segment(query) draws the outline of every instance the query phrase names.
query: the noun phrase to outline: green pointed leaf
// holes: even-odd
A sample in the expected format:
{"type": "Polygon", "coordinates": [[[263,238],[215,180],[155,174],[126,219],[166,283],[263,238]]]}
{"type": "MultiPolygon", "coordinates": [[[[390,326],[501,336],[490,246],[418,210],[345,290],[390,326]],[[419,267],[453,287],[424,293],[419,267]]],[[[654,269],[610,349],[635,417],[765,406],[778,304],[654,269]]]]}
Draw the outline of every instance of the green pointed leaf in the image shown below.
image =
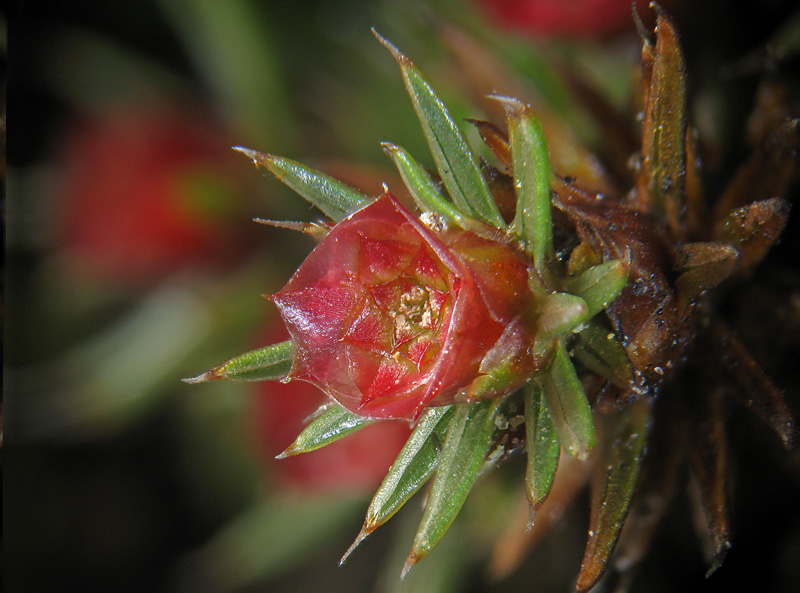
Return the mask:
{"type": "Polygon", "coordinates": [[[424,484],[432,474],[439,460],[441,442],[444,438],[454,411],[452,406],[430,408],[420,420],[393,464],[373,498],[368,508],[362,528],[356,539],[340,561],[340,566],[362,541],[372,532],[391,518],[424,484]]]}
{"type": "Polygon", "coordinates": [[[634,371],[625,349],[613,333],[606,328],[596,323],[588,322],[578,334],[578,339],[573,347],[572,354],[577,360],[589,369],[623,389],[628,389],[633,385],[634,377],[634,371]]]}
{"type": "Polygon", "coordinates": [[[495,429],[494,420],[497,409],[505,399],[500,398],[472,404],[461,404],[456,407],[443,447],[427,504],[410,552],[403,570],[404,574],[435,547],[450,527],[472,488],[485,461],[490,448],[492,435],[495,429]]]}
{"type": "Polygon", "coordinates": [[[336,404],[331,404],[323,407],[324,411],[309,424],[289,447],[277,456],[278,459],[312,451],[324,447],[376,421],[375,420],[357,415],[336,404]]]}
{"type": "Polygon", "coordinates": [[[591,408],[562,340],[558,340],[550,367],[541,376],[540,380],[553,423],[562,446],[570,456],[580,460],[587,458],[595,443],[595,434],[591,408]]]}
{"type": "Polygon", "coordinates": [[[626,284],[628,276],[629,264],[621,259],[616,259],[595,266],[581,273],[568,277],[563,280],[564,287],[567,292],[580,296],[588,304],[588,317],[592,317],[601,311],[618,296],[626,284]]]}
{"type": "Polygon", "coordinates": [[[523,391],[526,432],[527,466],[526,475],[526,492],[530,506],[531,512],[537,511],[546,500],[551,490],[559,461],[560,445],[543,394],[541,386],[532,381],[523,391]]]}
{"type": "Polygon", "coordinates": [[[436,185],[427,172],[402,148],[390,143],[382,143],[384,151],[391,157],[403,180],[417,204],[422,210],[436,214],[448,222],[458,224],[463,223],[464,215],[440,193],[436,185]]]}
{"type": "Polygon", "coordinates": [[[608,419],[609,438],[603,441],[607,444],[603,451],[603,460],[596,466],[597,478],[592,486],[592,501],[589,536],[576,587],[577,592],[587,591],[595,585],[605,571],[628,512],[640,473],[651,416],[651,398],[643,398],[625,408],[608,419]]]}
{"type": "Polygon", "coordinates": [[[551,169],[548,149],[541,124],[529,106],[513,98],[495,96],[494,98],[503,103],[506,110],[513,165],[514,184],[517,197],[517,212],[511,227],[523,241],[527,249],[532,254],[536,270],[544,275],[545,263],[553,252],[550,186],[551,169]]]}
{"type": "Polygon", "coordinates": [[[355,211],[370,203],[371,199],[357,190],[327,175],[292,160],[264,153],[241,147],[234,148],[249,157],[256,166],[265,168],[274,174],[277,178],[319,209],[330,218],[335,221],[340,221],[355,211]]]}
{"type": "Polygon", "coordinates": [[[233,358],[195,377],[182,380],[187,383],[198,383],[219,380],[227,380],[239,382],[248,382],[278,380],[285,378],[291,369],[294,355],[294,348],[291,340],[248,352],[233,358]]]}
{"type": "Polygon", "coordinates": [[[480,219],[498,228],[505,228],[506,225],[493,199],[487,184],[481,173],[479,165],[468,144],[445,105],[424,76],[411,61],[393,45],[373,30],[376,37],[393,55],[400,67],[407,90],[413,104],[441,178],[453,201],[460,210],[466,214],[480,219]]]}

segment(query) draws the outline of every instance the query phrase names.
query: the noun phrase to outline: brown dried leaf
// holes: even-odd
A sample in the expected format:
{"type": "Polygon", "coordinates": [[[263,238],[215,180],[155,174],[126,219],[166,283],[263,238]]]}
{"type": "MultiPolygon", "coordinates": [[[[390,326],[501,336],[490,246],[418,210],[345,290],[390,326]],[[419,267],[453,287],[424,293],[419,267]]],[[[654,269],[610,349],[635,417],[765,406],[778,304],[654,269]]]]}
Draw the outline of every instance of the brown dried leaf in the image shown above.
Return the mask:
{"type": "Polygon", "coordinates": [[[741,259],[738,270],[743,271],[751,268],[761,261],[782,233],[788,222],[790,208],[789,203],[781,198],[773,198],[767,200],[756,202],[737,209],[730,213],[715,225],[713,231],[714,237],[720,240],[728,242],[737,247],[741,252],[741,259]]]}
{"type": "Polygon", "coordinates": [[[794,440],[794,418],[781,392],[767,376],[742,343],[727,328],[717,323],[710,333],[715,349],[724,354],[720,359],[724,369],[735,379],[740,388],[731,392],[738,400],[771,427],[781,439],[786,448],[790,447],[794,440]]]}
{"type": "Polygon", "coordinates": [[[607,439],[603,440],[605,446],[600,456],[596,459],[592,493],[592,500],[589,537],[575,588],[576,592],[587,591],[594,586],[605,572],[627,515],[639,476],[651,415],[652,398],[644,398],[616,413],[608,415],[600,425],[607,431],[607,439]]]}
{"type": "Polygon", "coordinates": [[[736,247],[724,242],[709,242],[707,243],[689,243],[678,247],[677,252],[678,259],[674,268],[680,273],[675,283],[679,298],[686,302],[692,301],[704,291],[716,286],[730,276],[735,270],[740,258],[740,252],[736,247]]]}
{"type": "Polygon", "coordinates": [[[645,40],[643,54],[644,82],[649,85],[645,90],[644,119],[640,162],[634,202],[635,207],[642,211],[655,213],[664,217],[674,237],[685,236],[685,227],[686,123],[686,98],[685,67],[677,33],[670,19],[658,5],[653,4],[657,13],[656,30],[656,40],[651,66],[649,41],[645,40]]]}
{"type": "Polygon", "coordinates": [[[482,139],[499,161],[508,175],[512,175],[512,168],[513,162],[509,140],[507,134],[491,122],[473,119],[467,119],[467,121],[476,127],[482,139]]]}
{"type": "MultiPolygon", "coordinates": [[[[622,341],[635,370],[638,393],[658,387],[666,373],[680,357],[691,334],[686,328],[687,316],[680,311],[677,295],[667,274],[675,257],[666,238],[645,215],[607,201],[600,201],[561,181],[555,181],[554,205],[568,215],[575,225],[580,240],[602,255],[605,261],[630,257],[630,269],[628,283],[619,296],[605,310],[618,337],[622,341]]],[[[627,397],[637,395],[631,391],[627,397]]]]}
{"type": "Polygon", "coordinates": [[[726,485],[728,476],[728,457],[722,410],[720,390],[701,385],[694,389],[692,400],[694,405],[691,411],[688,450],[692,477],[698,487],[699,501],[707,526],[707,532],[701,532],[701,536],[710,538],[709,563],[708,576],[720,567],[730,547],[730,523],[726,485]]]}

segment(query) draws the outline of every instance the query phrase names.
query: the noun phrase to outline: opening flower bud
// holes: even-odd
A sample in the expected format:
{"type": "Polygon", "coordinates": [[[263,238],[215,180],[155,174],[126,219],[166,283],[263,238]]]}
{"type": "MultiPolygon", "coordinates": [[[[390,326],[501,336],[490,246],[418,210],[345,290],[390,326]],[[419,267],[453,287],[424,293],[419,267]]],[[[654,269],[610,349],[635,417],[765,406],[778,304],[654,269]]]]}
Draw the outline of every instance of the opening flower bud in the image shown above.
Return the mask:
{"type": "Polygon", "coordinates": [[[273,296],[295,344],[295,356],[290,378],[312,382],[349,411],[368,417],[415,419],[426,406],[498,397],[520,387],[534,370],[532,347],[535,330],[531,312],[533,297],[527,284],[529,259],[505,240],[504,234],[486,225],[486,233],[454,228],[432,231],[388,193],[334,226],[281,291],[273,296]]]}

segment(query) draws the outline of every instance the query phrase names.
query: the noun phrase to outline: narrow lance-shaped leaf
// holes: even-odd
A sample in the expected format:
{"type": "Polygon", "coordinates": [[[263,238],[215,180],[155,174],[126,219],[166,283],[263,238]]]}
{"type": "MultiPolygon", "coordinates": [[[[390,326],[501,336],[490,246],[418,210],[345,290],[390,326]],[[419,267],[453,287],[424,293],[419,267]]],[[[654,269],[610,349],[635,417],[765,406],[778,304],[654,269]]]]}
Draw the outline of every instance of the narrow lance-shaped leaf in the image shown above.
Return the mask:
{"type": "MultiPolygon", "coordinates": [[[[650,76],[649,87],[645,94],[645,103],[642,152],[636,192],[636,205],[641,210],[659,212],[665,216],[674,236],[683,238],[685,213],[686,133],[686,96],[685,67],[677,33],[672,23],[662,9],[654,5],[657,13],[656,38],[651,71],[644,74],[650,76]]],[[[647,71],[650,64],[644,64],[647,71]]]]}
{"type": "Polygon", "coordinates": [[[551,174],[549,154],[541,123],[528,106],[513,98],[495,96],[504,106],[506,110],[513,165],[513,176],[515,189],[517,196],[517,209],[512,228],[522,240],[533,257],[535,267],[540,274],[545,275],[545,262],[552,256],[553,248],[550,189],[550,178],[551,174]]]}
{"type": "Polygon", "coordinates": [[[569,293],[579,296],[588,304],[588,317],[592,317],[601,311],[620,294],[628,279],[629,264],[621,259],[615,259],[595,266],[583,272],[567,278],[563,281],[566,289],[569,293]]]}
{"type": "Polygon", "coordinates": [[[526,474],[526,491],[531,513],[529,525],[533,524],[533,513],[538,511],[549,495],[553,484],[559,459],[560,445],[553,426],[541,386],[534,382],[530,382],[523,392],[526,435],[527,467],[526,474]]]}
{"type": "Polygon", "coordinates": [[[707,523],[707,530],[702,530],[701,537],[708,537],[709,568],[705,576],[709,576],[721,566],[730,547],[731,529],[727,489],[728,471],[728,448],[723,416],[721,390],[707,388],[696,394],[690,414],[692,425],[689,434],[689,445],[688,449],[692,479],[699,492],[699,496],[695,499],[701,507],[707,523]]]}
{"type": "Polygon", "coordinates": [[[270,171],[281,181],[323,212],[326,216],[335,221],[340,221],[355,211],[371,202],[370,198],[344,183],[316,170],[289,159],[241,147],[234,148],[250,158],[256,166],[262,167],[270,171]]]}
{"type": "Polygon", "coordinates": [[[393,55],[400,67],[406,87],[423,130],[440,176],[456,206],[466,214],[480,219],[499,228],[505,228],[505,223],[493,199],[487,184],[482,175],[478,163],[467,142],[445,105],[426,79],[413,63],[393,45],[373,30],[376,37],[393,55]]]}
{"type": "Polygon", "coordinates": [[[448,430],[427,504],[410,552],[403,569],[404,574],[435,547],[447,531],[461,508],[475,482],[488,454],[494,429],[494,416],[504,398],[500,398],[473,404],[462,404],[457,406],[448,430]]]}
{"type": "Polygon", "coordinates": [[[431,212],[439,216],[448,222],[463,225],[464,215],[456,208],[441,194],[428,173],[402,148],[390,143],[382,143],[384,151],[391,157],[408,189],[419,207],[425,211],[431,212]]]}
{"type": "Polygon", "coordinates": [[[219,380],[227,380],[239,382],[249,382],[285,379],[291,368],[294,355],[294,348],[291,339],[283,342],[248,352],[233,358],[195,377],[182,380],[187,383],[198,383],[219,380]]]}
{"type": "Polygon", "coordinates": [[[330,404],[320,415],[313,419],[309,425],[305,428],[290,446],[276,457],[281,459],[291,456],[316,450],[332,443],[376,421],[375,420],[357,415],[336,404],[330,404]]]}
{"type": "Polygon", "coordinates": [[[738,384],[739,388],[729,391],[731,395],[740,400],[743,405],[774,430],[788,450],[793,444],[795,435],[795,422],[791,411],[782,393],[767,375],[742,342],[720,322],[712,326],[711,337],[714,339],[711,346],[727,353],[722,359],[723,366],[738,384]]]}
{"type": "Polygon", "coordinates": [[[582,460],[587,458],[595,443],[595,434],[591,408],[562,340],[558,340],[555,351],[550,365],[540,378],[548,408],[560,442],[570,456],[582,460]]]}
{"type": "Polygon", "coordinates": [[[362,528],[355,540],[340,561],[340,565],[344,563],[357,546],[372,532],[391,518],[431,476],[439,460],[441,444],[454,411],[452,406],[433,408],[427,411],[420,420],[389,470],[381,485],[369,505],[362,528]]]}
{"type": "Polygon", "coordinates": [[[651,414],[651,398],[643,398],[625,408],[608,419],[609,437],[601,459],[596,468],[596,479],[592,486],[592,501],[589,536],[576,587],[577,592],[587,591],[595,585],[605,571],[618,539],[620,531],[627,515],[635,489],[644,455],[651,414]]]}

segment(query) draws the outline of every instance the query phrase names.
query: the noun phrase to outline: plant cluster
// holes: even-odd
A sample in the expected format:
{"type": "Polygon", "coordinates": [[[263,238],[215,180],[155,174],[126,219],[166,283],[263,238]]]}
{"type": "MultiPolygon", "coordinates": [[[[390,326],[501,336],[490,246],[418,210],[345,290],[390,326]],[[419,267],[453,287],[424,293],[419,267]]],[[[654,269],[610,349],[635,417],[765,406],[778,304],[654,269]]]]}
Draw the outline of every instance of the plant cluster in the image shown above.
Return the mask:
{"type": "Polygon", "coordinates": [[[727,279],[750,271],[765,255],[786,226],[790,208],[783,198],[793,174],[797,141],[797,120],[781,121],[764,132],[762,145],[709,208],[704,188],[696,132],[688,123],[685,66],[677,33],[669,17],[657,6],[655,32],[639,27],[643,41],[641,80],[641,139],[632,166],[605,171],[571,137],[555,135],[529,105],[511,96],[491,96],[505,112],[505,130],[488,121],[471,121],[496,159],[494,166],[474,153],[449,111],[420,70],[390,42],[375,34],[397,61],[437,170],[430,172],[401,147],[387,142],[382,146],[396,166],[412,200],[405,204],[388,190],[376,200],[314,169],[286,158],[239,148],[255,165],[269,171],[322,211],[327,220],[316,223],[263,222],[304,231],[320,242],[283,289],[270,297],[279,309],[292,339],[236,357],[189,381],[308,381],[331,397],[281,457],[311,452],[375,422],[403,419],[414,428],[370,504],[360,533],[346,556],[430,481],[425,508],[404,572],[428,554],[446,534],[480,474],[517,451],[526,451],[525,491],[530,509],[529,529],[557,491],[560,505],[589,482],[592,495],[588,539],[575,590],[590,590],[602,577],[619,542],[626,567],[638,561],[652,536],[654,521],[631,521],[620,539],[628,514],[658,518],[664,511],[679,458],[686,452],[698,483],[713,545],[712,571],[721,563],[731,543],[725,488],[725,440],[718,389],[702,389],[662,402],[659,395],[678,372],[706,371],[715,361],[737,394],[790,446],[794,421],[781,395],[734,336],[713,314],[714,288],[727,279]],[[665,463],[655,472],[644,469],[646,453],[665,463]]]}

